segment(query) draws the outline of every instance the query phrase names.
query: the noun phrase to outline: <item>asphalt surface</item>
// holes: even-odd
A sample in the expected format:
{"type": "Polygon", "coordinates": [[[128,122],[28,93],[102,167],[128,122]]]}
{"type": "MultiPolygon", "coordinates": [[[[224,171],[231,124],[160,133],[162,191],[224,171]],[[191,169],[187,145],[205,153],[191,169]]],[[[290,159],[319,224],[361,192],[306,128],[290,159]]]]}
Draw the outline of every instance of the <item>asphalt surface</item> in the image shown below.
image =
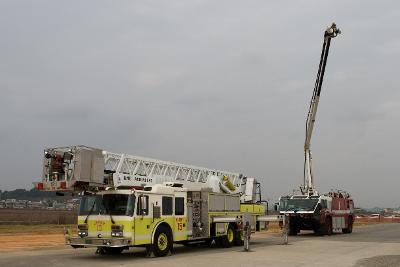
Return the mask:
{"type": "Polygon", "coordinates": [[[252,237],[251,252],[243,252],[241,247],[223,248],[199,246],[195,247],[176,246],[173,255],[162,258],[146,258],[144,248],[134,248],[119,255],[97,255],[94,248],[86,249],[59,248],[55,249],[6,252],[0,253],[0,265],[9,267],[18,266],[88,266],[92,267],[111,266],[161,266],[165,267],[172,266],[283,266],[354,266],[358,267],[381,266],[400,266],[400,224],[382,224],[355,228],[353,234],[335,234],[331,236],[317,237],[310,233],[305,233],[289,239],[289,245],[283,245],[281,236],[274,234],[259,234],[252,237]]]}

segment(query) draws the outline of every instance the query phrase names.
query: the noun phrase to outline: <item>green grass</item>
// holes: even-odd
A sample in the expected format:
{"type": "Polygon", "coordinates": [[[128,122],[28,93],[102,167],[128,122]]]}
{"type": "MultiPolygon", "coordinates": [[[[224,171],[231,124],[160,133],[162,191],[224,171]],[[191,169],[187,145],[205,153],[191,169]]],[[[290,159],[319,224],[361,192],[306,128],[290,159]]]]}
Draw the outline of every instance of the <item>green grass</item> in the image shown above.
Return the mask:
{"type": "Polygon", "coordinates": [[[382,221],[378,222],[370,221],[361,221],[357,220],[354,222],[354,226],[363,226],[370,225],[381,224],[394,223],[392,222],[388,222],[382,221]]]}

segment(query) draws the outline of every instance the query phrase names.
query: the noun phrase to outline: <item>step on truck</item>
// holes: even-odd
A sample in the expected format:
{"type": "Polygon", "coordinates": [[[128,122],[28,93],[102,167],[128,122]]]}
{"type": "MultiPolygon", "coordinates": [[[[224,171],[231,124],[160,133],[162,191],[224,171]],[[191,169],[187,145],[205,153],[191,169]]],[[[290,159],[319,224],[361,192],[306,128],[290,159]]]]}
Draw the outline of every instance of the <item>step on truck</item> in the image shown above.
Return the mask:
{"type": "Polygon", "coordinates": [[[46,149],[44,153],[43,174],[41,182],[35,184],[39,190],[80,193],[81,197],[76,235],[66,234],[66,243],[74,248],[97,247],[100,253],[120,253],[125,249],[135,246],[146,247],[149,255],[164,256],[171,251],[174,243],[188,245],[199,243],[209,244],[214,243],[222,247],[242,246],[245,238],[243,230],[247,224],[251,232],[267,230],[269,221],[283,221],[283,215],[269,216],[265,204],[261,199],[261,188],[256,179],[235,173],[128,155],[109,152],[84,146],[67,147],[46,149]]]}

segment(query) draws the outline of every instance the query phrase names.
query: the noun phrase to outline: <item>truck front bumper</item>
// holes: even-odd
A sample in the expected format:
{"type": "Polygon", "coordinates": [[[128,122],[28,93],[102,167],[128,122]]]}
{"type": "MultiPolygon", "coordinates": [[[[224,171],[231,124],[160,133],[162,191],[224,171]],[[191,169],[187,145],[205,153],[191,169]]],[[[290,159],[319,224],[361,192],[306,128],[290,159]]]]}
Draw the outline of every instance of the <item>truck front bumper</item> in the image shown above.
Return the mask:
{"type": "Polygon", "coordinates": [[[99,238],[87,237],[83,238],[79,237],[66,237],[66,244],[75,247],[124,247],[131,246],[132,244],[130,239],[124,238],[99,238]]]}

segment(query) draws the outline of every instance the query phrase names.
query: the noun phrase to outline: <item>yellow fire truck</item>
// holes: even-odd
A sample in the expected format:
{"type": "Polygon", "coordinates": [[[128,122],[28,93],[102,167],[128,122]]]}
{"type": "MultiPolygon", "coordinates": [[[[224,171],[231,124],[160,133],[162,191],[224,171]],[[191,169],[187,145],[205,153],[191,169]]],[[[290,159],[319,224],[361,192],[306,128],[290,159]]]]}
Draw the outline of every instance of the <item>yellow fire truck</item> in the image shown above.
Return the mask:
{"type": "Polygon", "coordinates": [[[266,216],[266,209],[261,200],[260,184],[253,178],[234,173],[151,159],[107,152],[102,150],[83,146],[67,147],[46,149],[44,153],[43,176],[41,182],[35,184],[39,190],[80,192],[82,196],[79,211],[77,236],[66,234],[66,243],[74,248],[97,247],[100,253],[119,253],[133,246],[143,246],[156,256],[165,256],[172,250],[173,244],[210,243],[214,242],[223,247],[243,245],[243,225],[246,220],[252,231],[267,230],[268,221],[280,220],[282,216],[266,216]]]}

